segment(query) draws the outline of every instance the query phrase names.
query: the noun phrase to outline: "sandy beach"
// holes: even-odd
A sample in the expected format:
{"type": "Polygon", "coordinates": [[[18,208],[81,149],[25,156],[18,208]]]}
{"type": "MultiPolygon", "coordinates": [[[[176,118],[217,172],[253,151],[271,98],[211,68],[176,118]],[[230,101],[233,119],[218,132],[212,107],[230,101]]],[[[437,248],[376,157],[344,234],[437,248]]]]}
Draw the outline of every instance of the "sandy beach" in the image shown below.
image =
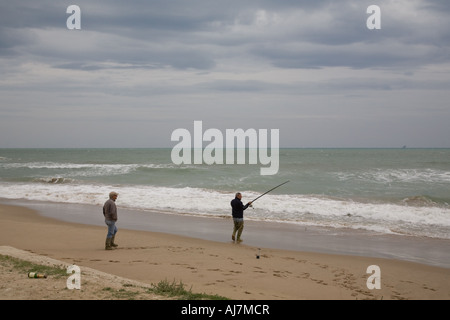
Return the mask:
{"type": "MultiPolygon", "coordinates": [[[[105,226],[63,221],[43,216],[28,208],[1,204],[0,209],[0,220],[3,228],[0,234],[0,245],[14,248],[69,264],[75,264],[81,268],[94,269],[114,276],[126,278],[148,285],[165,279],[181,281],[194,292],[220,295],[231,299],[244,300],[348,299],[352,300],[371,299],[381,300],[416,299],[450,299],[450,269],[406,261],[383,258],[295,251],[257,247],[245,243],[239,244],[201,239],[165,233],[120,228],[115,241],[119,244],[118,250],[104,251],[105,226]],[[374,265],[380,267],[380,289],[369,289],[366,282],[373,273],[367,273],[367,268],[374,265]]],[[[103,299],[89,292],[87,283],[74,299],[103,299]]],[[[3,278],[0,293],[0,299],[11,299],[4,292],[11,292],[12,285],[3,278]]],[[[54,293],[47,290],[45,297],[30,295],[38,299],[61,299],[56,288],[54,293]]],[[[35,287],[24,285],[20,291],[36,290],[35,287]]],[[[114,282],[114,277],[104,281],[114,282]]],[[[16,299],[28,299],[18,295],[16,299]]]]}

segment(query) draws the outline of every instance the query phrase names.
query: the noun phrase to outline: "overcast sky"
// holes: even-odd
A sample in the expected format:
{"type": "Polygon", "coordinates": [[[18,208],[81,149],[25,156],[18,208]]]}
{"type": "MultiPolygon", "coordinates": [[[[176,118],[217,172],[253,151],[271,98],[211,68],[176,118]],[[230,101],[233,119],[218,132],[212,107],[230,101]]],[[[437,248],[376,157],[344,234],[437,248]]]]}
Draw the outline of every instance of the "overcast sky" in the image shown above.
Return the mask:
{"type": "Polygon", "coordinates": [[[194,120],[202,120],[204,129],[279,129],[281,147],[446,147],[450,146],[450,0],[373,0],[367,1],[239,0],[166,0],[100,1],[0,0],[0,147],[174,147],[170,134],[179,127],[193,131],[194,120]],[[68,5],[77,4],[81,10],[81,30],[69,30],[66,25],[68,5]],[[381,30],[369,30],[366,25],[368,7],[373,4],[381,7],[381,30]]]}

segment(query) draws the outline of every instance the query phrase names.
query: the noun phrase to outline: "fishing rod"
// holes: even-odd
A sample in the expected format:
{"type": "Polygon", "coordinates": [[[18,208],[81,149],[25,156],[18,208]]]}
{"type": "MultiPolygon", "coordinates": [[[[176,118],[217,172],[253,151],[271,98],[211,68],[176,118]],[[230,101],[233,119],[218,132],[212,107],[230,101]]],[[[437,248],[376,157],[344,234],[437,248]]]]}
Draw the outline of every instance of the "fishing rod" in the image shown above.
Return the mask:
{"type": "Polygon", "coordinates": [[[256,198],[252,201],[251,201],[252,203],[266,194],[283,185],[289,182],[289,180],[285,182],[278,185],[262,194],[256,198]]]}

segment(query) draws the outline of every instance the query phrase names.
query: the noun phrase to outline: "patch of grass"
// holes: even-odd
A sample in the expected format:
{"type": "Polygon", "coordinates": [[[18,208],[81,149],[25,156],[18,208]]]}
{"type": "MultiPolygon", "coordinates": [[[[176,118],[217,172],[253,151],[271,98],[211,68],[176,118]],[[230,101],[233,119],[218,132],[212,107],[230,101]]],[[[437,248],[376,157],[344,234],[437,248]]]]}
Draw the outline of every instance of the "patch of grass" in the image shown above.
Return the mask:
{"type": "Polygon", "coordinates": [[[113,288],[107,287],[102,289],[104,290],[102,291],[107,291],[116,299],[122,299],[133,300],[137,298],[141,293],[142,292],[136,291],[129,291],[125,289],[114,290],[113,288]]]}
{"type": "Polygon", "coordinates": [[[66,269],[62,267],[46,266],[37,264],[27,261],[4,255],[0,255],[0,264],[4,266],[15,270],[25,274],[32,272],[44,273],[48,276],[53,276],[57,278],[67,276],[66,269]]]}
{"type": "Polygon", "coordinates": [[[177,283],[175,280],[170,282],[166,279],[156,284],[152,284],[152,288],[135,287],[134,285],[124,284],[122,289],[118,290],[110,287],[103,288],[102,291],[110,293],[113,298],[120,299],[126,299],[131,300],[138,299],[140,294],[155,294],[169,299],[188,300],[227,300],[229,299],[218,295],[211,295],[203,293],[193,293],[191,288],[186,291],[185,285],[181,281],[177,283]],[[132,290],[133,287],[136,290],[132,290]]]}
{"type": "Polygon", "coordinates": [[[229,299],[218,295],[211,295],[203,293],[193,293],[191,288],[188,290],[185,289],[185,285],[180,281],[178,284],[174,279],[171,283],[166,279],[161,281],[157,284],[152,284],[153,288],[148,290],[154,293],[160,295],[164,296],[177,298],[181,300],[227,300],[229,299]]]}

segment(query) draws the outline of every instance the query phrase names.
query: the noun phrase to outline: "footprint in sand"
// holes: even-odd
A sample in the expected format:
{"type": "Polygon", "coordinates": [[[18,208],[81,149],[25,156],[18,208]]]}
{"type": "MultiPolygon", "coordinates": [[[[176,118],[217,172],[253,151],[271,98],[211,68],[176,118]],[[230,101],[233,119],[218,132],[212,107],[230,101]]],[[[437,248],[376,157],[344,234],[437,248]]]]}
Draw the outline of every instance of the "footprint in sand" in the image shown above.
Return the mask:
{"type": "Polygon", "coordinates": [[[282,257],[282,259],[289,260],[300,263],[306,263],[307,261],[308,260],[295,259],[297,258],[291,257],[282,257]]]}
{"type": "Polygon", "coordinates": [[[290,273],[289,274],[291,273],[287,271],[279,271],[275,270],[273,274],[273,276],[280,277],[287,277],[286,273],[290,273]]]}
{"type": "Polygon", "coordinates": [[[257,270],[252,272],[264,274],[268,272],[266,272],[261,270],[257,270]]]}
{"type": "Polygon", "coordinates": [[[427,285],[423,285],[423,289],[433,291],[438,291],[436,289],[428,287],[427,285]]]}
{"type": "Polygon", "coordinates": [[[300,274],[300,278],[306,279],[310,278],[310,273],[301,272],[303,273],[300,274]]]}
{"type": "Polygon", "coordinates": [[[216,283],[205,283],[206,286],[212,286],[216,285],[216,283]]]}
{"type": "Polygon", "coordinates": [[[314,279],[312,278],[310,279],[318,284],[324,285],[328,285],[328,283],[324,282],[325,281],[318,279],[314,279]]]}

